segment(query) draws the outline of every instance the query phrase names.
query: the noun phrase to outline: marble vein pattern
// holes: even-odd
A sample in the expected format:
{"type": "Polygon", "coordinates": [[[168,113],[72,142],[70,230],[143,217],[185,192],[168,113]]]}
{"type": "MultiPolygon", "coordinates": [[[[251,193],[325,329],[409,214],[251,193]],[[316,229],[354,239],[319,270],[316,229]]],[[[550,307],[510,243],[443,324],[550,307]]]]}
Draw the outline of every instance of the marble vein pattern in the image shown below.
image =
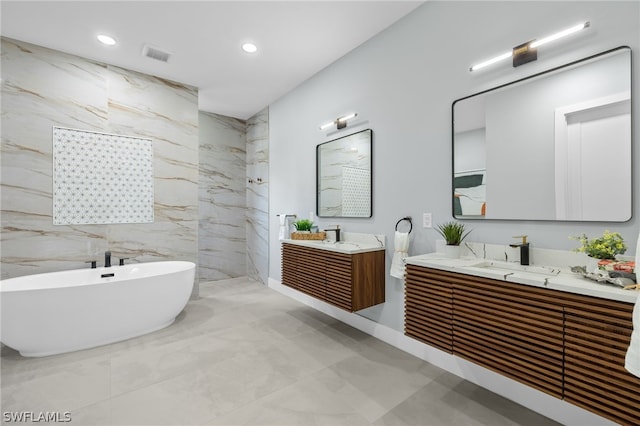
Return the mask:
{"type": "Polygon", "coordinates": [[[1,401],[4,412],[33,411],[69,411],[72,425],[155,425],[293,425],[390,425],[549,426],[557,424],[548,419],[425,362],[247,278],[202,282],[200,297],[190,301],[173,325],[158,332],[106,346],[44,358],[23,358],[10,348],[3,348],[1,358],[1,401]]]}
{"type": "Polygon", "coordinates": [[[266,107],[247,121],[247,163],[246,167],[247,175],[246,203],[247,207],[246,233],[247,243],[247,276],[266,284],[268,279],[268,241],[269,169],[269,111],[266,107]]]}
{"type": "Polygon", "coordinates": [[[100,260],[105,249],[111,250],[114,256],[131,257],[133,262],[164,260],[186,260],[197,262],[198,210],[198,89],[15,40],[2,38],[2,138],[1,142],[2,236],[2,278],[85,267],[85,261],[93,259],[100,260]],[[52,225],[52,130],[54,126],[148,138],[154,140],[154,223],[144,224],[91,225],[52,225]]]}
{"type": "Polygon", "coordinates": [[[199,117],[200,150],[199,195],[199,272],[200,280],[217,280],[247,275],[246,262],[246,233],[245,229],[246,211],[245,179],[246,159],[245,143],[246,137],[246,123],[241,120],[210,113],[200,112],[199,117]]]}

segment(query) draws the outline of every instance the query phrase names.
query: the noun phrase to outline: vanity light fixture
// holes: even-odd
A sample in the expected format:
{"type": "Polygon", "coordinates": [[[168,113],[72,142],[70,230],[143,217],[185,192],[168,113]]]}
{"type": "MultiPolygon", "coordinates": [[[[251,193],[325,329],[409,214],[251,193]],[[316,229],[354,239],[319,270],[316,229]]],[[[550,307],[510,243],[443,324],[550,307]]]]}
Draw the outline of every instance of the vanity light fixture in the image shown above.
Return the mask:
{"type": "Polygon", "coordinates": [[[256,53],[257,51],[257,46],[253,43],[247,42],[242,44],[242,50],[247,53],[256,53]]]}
{"type": "Polygon", "coordinates": [[[473,72],[493,64],[509,58],[513,58],[513,68],[529,62],[537,60],[537,49],[538,47],[565,37],[569,35],[590,27],[590,22],[587,21],[540,39],[535,39],[515,47],[511,51],[503,53],[493,58],[474,65],[470,67],[469,71],[473,72]]]}
{"type": "Polygon", "coordinates": [[[334,125],[336,125],[337,130],[338,129],[342,129],[346,127],[347,125],[347,121],[348,121],[354,118],[358,115],[355,111],[352,113],[348,114],[338,118],[330,122],[325,123],[320,126],[320,130],[324,130],[334,125]]]}
{"type": "Polygon", "coordinates": [[[97,37],[98,40],[105,45],[110,46],[112,46],[116,44],[116,39],[111,36],[104,34],[98,34],[97,37]]]}

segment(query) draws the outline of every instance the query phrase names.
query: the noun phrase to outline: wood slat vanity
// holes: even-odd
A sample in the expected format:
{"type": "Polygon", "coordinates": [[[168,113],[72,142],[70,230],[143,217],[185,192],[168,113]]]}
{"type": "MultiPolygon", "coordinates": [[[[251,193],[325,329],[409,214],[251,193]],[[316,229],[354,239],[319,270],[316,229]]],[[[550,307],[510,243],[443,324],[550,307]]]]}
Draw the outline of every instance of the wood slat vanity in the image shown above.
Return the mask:
{"type": "Polygon", "coordinates": [[[385,260],[383,247],[373,251],[346,253],[302,245],[298,242],[283,242],[282,247],[282,284],[290,287],[345,310],[353,312],[370,307],[385,301],[385,260]]]}
{"type": "Polygon", "coordinates": [[[624,425],[640,425],[640,379],[624,370],[624,360],[632,330],[632,303],[555,290],[409,264],[406,273],[405,308],[405,334],[418,340],[497,372],[539,390],[624,425]]]}

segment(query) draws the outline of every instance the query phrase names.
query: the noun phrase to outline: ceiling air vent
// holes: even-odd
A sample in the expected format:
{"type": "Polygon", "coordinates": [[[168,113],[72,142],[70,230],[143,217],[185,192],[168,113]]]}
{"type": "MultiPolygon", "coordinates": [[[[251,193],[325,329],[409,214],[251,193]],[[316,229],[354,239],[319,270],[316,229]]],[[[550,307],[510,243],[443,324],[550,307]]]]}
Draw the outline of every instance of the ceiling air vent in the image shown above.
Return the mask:
{"type": "Polygon", "coordinates": [[[156,47],[148,45],[145,45],[143,48],[142,55],[150,58],[156,60],[164,62],[168,62],[169,58],[171,54],[168,52],[156,47]]]}

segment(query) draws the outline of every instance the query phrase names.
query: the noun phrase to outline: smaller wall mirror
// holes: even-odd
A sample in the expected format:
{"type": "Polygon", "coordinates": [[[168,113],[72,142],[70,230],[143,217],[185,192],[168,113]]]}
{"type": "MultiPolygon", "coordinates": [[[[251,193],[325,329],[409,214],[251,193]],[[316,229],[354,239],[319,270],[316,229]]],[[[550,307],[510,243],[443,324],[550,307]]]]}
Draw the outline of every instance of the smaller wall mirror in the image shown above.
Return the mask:
{"type": "Polygon", "coordinates": [[[372,217],[372,129],[362,131],[320,144],[316,147],[317,171],[317,216],[322,217],[372,217]]]}

